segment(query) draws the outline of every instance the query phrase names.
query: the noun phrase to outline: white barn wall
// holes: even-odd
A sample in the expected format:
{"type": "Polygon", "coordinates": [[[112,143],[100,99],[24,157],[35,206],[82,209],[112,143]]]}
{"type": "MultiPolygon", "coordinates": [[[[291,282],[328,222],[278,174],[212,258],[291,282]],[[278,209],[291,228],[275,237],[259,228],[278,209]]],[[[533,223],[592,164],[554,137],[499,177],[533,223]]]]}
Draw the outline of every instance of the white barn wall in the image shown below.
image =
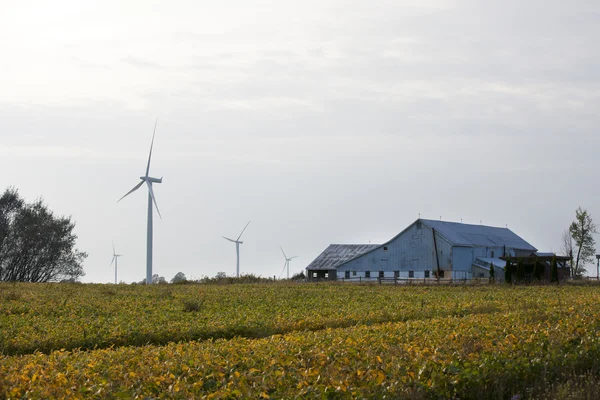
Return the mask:
{"type": "MultiPolygon", "coordinates": [[[[346,271],[350,271],[350,278],[365,278],[365,271],[370,271],[372,279],[376,280],[380,271],[384,271],[384,277],[394,277],[394,271],[399,271],[401,278],[409,278],[409,271],[414,271],[414,278],[425,278],[425,271],[430,271],[430,277],[434,277],[432,272],[437,270],[432,229],[422,224],[413,223],[412,225],[389,242],[365,254],[338,267],[337,272],[338,279],[344,279],[346,271]]],[[[436,240],[440,263],[440,270],[452,270],[452,245],[437,233],[436,240]]]]}

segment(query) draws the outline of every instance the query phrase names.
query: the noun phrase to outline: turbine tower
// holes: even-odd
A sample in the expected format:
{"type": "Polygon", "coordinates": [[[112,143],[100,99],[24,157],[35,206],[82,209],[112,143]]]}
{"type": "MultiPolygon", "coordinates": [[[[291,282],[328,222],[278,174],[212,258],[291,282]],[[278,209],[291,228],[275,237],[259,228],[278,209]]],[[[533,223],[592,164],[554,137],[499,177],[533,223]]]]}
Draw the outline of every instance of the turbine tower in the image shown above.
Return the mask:
{"type": "Polygon", "coordinates": [[[236,240],[231,239],[224,236],[222,237],[225,239],[236,244],[236,252],[237,256],[236,273],[236,274],[239,279],[240,274],[239,265],[240,258],[239,249],[239,245],[244,243],[242,242],[244,241],[240,241],[240,239],[242,235],[251,221],[249,221],[244,228],[236,240]]]}
{"type": "Polygon", "coordinates": [[[154,138],[157,124],[157,120],[156,120],[153,134],[145,176],[140,177],[141,181],[120,199],[117,201],[120,201],[127,196],[141,187],[145,183],[147,184],[148,192],[148,206],[147,229],[147,261],[146,284],[152,284],[152,263],[153,229],[153,202],[158,214],[161,219],[162,219],[154,194],[152,185],[155,183],[162,183],[162,178],[154,178],[149,176],[149,172],[153,146],[154,138]]]}
{"type": "Polygon", "coordinates": [[[286,255],[282,247],[280,245],[280,248],[284,256],[285,260],[284,267],[282,271],[286,269],[287,266],[287,279],[289,279],[289,269],[290,261],[293,259],[299,257],[297,256],[289,257],[289,259],[286,255]]]}
{"type": "Polygon", "coordinates": [[[120,254],[116,254],[114,243],[113,241],[113,256],[110,267],[111,265],[111,268],[114,262],[115,268],[115,284],[117,284],[117,271],[118,257],[124,256],[120,254]]]}

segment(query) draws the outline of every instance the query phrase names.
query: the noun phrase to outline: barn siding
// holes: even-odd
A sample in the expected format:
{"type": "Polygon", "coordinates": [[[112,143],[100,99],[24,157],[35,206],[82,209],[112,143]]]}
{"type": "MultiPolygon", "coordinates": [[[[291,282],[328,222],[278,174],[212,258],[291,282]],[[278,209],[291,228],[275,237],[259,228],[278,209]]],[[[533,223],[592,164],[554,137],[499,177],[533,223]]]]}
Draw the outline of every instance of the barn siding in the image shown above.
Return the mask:
{"type": "MultiPolygon", "coordinates": [[[[379,271],[384,271],[384,277],[394,277],[394,271],[399,271],[400,277],[406,279],[409,275],[409,271],[414,271],[414,278],[423,278],[426,271],[433,271],[437,269],[433,239],[433,231],[422,223],[420,228],[415,223],[390,242],[381,246],[338,267],[338,278],[344,278],[346,270],[351,272],[350,278],[365,277],[365,271],[371,271],[371,277],[377,278],[379,271]],[[357,272],[356,276],[352,274],[353,270],[357,272]]],[[[452,245],[438,234],[436,238],[441,270],[452,270],[452,245]]]]}

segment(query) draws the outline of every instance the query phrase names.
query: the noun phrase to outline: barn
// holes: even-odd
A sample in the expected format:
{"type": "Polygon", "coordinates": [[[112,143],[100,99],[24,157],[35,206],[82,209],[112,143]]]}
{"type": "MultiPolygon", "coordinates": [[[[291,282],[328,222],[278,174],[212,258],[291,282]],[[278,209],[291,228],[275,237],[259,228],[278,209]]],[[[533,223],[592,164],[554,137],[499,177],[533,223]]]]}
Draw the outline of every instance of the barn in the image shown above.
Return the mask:
{"type": "Polygon", "coordinates": [[[537,249],[509,229],[491,226],[467,224],[437,220],[418,219],[390,240],[380,245],[331,245],[310,264],[306,267],[307,279],[376,280],[380,278],[436,278],[439,270],[440,279],[467,279],[488,277],[492,263],[499,276],[506,264],[505,257],[517,258],[528,257],[537,253],[537,249]]]}

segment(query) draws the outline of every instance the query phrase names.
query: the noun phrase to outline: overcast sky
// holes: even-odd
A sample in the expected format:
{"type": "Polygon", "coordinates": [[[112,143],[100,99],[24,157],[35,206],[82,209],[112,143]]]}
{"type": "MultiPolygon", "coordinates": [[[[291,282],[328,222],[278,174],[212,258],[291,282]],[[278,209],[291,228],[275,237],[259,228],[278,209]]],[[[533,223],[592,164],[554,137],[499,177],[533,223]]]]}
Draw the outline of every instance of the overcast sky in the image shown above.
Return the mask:
{"type": "Polygon", "coordinates": [[[3,1],[0,24],[0,190],[14,185],[28,201],[42,196],[53,211],[75,219],[79,250],[88,251],[84,281],[108,282],[113,280],[111,240],[124,256],[119,262],[119,279],[128,282],[145,278],[146,190],[139,190],[118,204],[117,200],[136,184],[144,173],[155,117],[159,119],[150,174],[165,179],[153,188],[164,220],[155,217],[154,272],[170,279],[180,270],[190,277],[214,276],[218,271],[235,274],[235,246],[220,236],[236,237],[248,220],[253,220],[241,240],[241,272],[278,277],[285,262],[278,246],[299,257],[291,262],[292,272],[300,271],[331,243],[382,243],[419,217],[506,226],[542,251],[559,251],[561,232],[571,223],[578,205],[588,209],[599,223],[600,89],[600,3],[596,0],[415,1],[393,0],[367,1],[340,0],[118,1],[57,0],[53,1],[3,1]]]}

